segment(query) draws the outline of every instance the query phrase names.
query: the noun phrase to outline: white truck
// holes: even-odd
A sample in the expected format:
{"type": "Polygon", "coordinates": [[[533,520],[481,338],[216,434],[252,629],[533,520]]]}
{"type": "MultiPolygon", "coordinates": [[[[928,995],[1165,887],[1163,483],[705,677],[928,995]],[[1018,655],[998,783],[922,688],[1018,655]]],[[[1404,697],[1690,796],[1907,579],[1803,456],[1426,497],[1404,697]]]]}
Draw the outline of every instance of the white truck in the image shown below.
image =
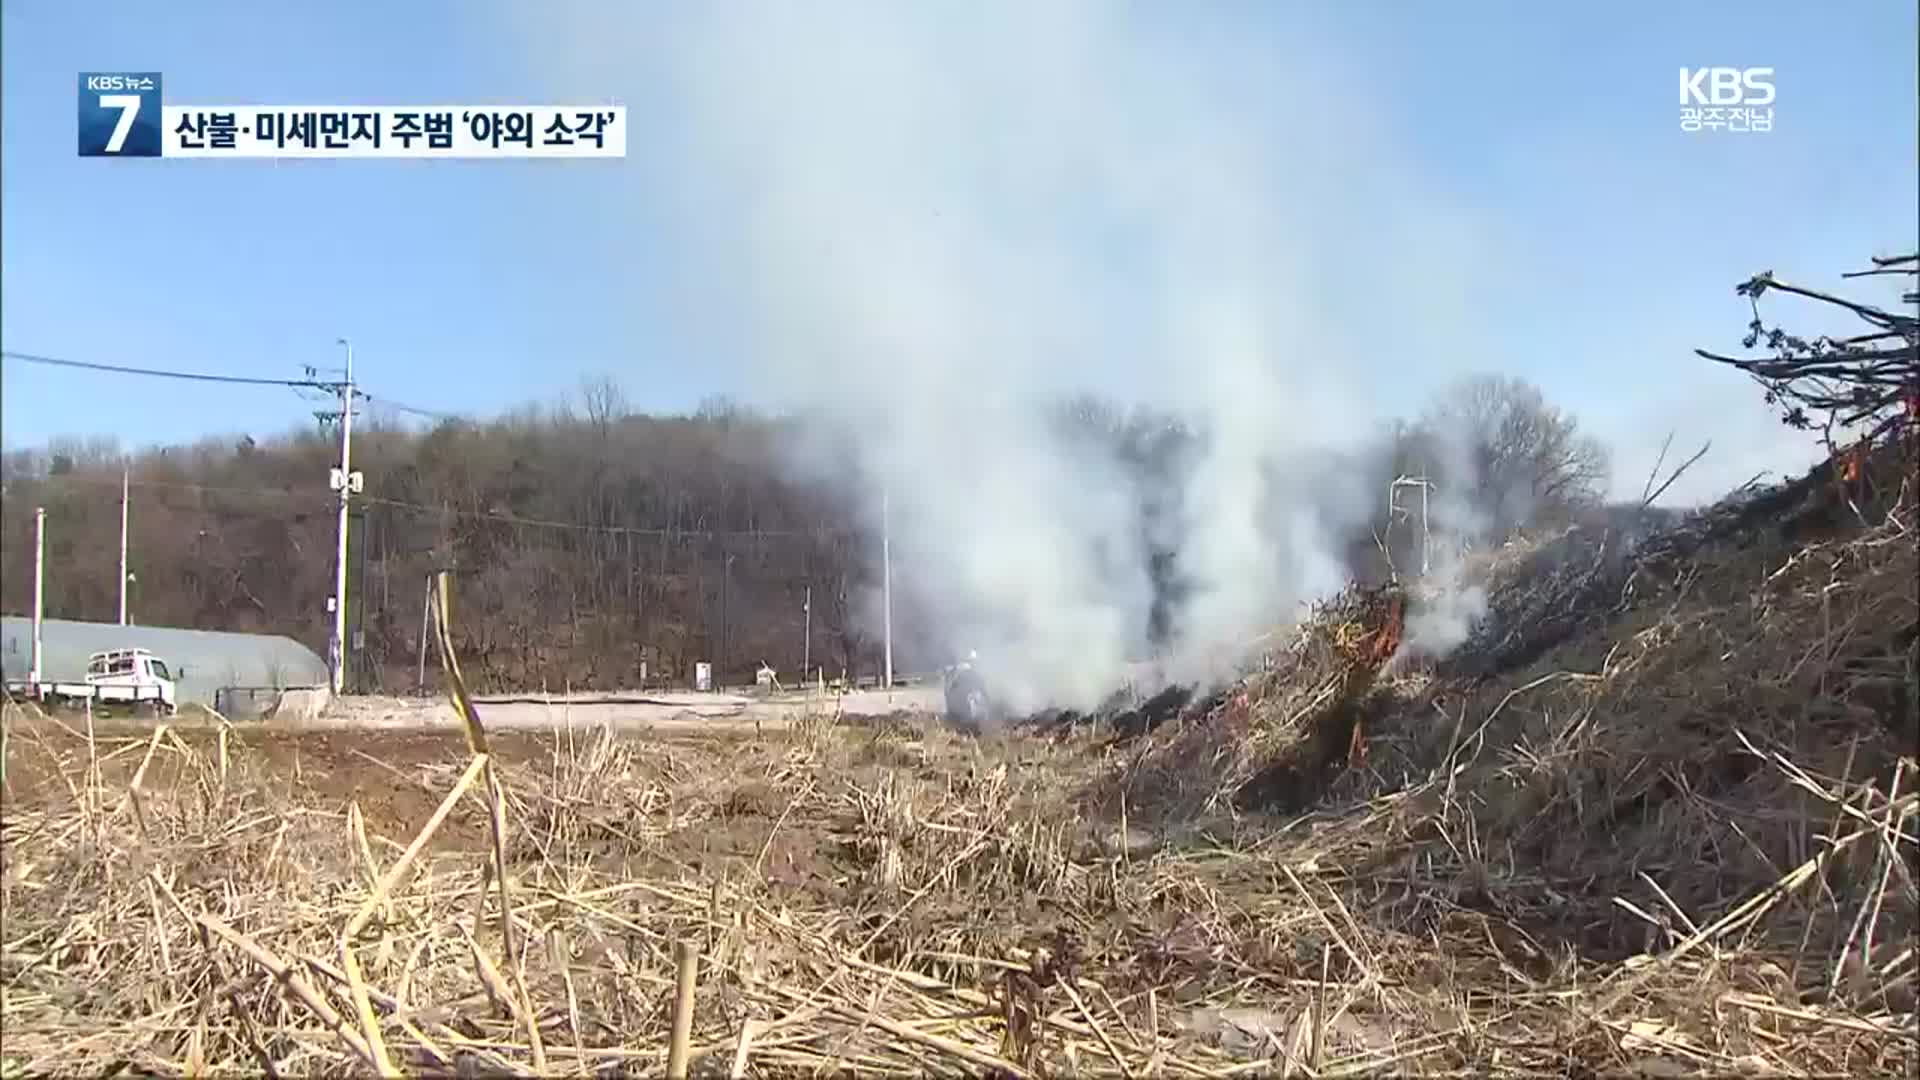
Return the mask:
{"type": "Polygon", "coordinates": [[[176,710],[176,691],[174,679],[167,664],[147,649],[130,648],[93,653],[89,658],[84,682],[34,682],[30,680],[18,680],[7,683],[7,693],[29,698],[49,707],[89,705],[95,708],[123,706],[150,711],[162,715],[172,715],[176,710]]]}

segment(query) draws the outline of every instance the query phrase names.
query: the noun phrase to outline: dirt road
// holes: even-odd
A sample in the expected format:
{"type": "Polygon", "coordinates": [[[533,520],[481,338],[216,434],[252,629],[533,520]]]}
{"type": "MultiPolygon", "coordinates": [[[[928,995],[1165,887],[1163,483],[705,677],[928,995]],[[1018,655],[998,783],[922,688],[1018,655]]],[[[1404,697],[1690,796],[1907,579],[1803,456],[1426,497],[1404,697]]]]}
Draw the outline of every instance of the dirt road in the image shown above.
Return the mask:
{"type": "MultiPolygon", "coordinates": [[[[853,718],[903,714],[936,715],[942,706],[938,687],[907,687],[890,691],[866,690],[837,695],[801,692],[752,695],[674,691],[603,694],[489,696],[474,701],[488,730],[555,730],[610,727],[623,731],[674,730],[701,732],[779,729],[806,715],[833,714],[853,718]]],[[[315,717],[288,721],[301,729],[457,730],[460,720],[445,698],[405,698],[378,696],[346,696],[331,703],[315,717]]]]}

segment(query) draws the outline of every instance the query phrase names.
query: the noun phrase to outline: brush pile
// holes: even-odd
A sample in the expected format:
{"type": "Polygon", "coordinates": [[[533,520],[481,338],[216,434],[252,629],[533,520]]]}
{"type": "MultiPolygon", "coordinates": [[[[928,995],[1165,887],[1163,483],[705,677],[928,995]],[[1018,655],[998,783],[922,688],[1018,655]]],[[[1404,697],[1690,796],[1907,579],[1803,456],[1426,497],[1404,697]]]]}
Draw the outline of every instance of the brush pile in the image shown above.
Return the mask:
{"type": "MultiPolygon", "coordinates": [[[[1213,815],[1244,805],[1301,809],[1315,801],[1344,770],[1366,758],[1365,721],[1377,677],[1400,647],[1408,596],[1401,587],[1350,588],[1319,606],[1295,628],[1291,640],[1266,656],[1257,670],[1239,682],[1185,707],[1147,729],[1148,739],[1132,740],[1127,711],[1106,722],[1125,743],[1125,795],[1141,814],[1164,820],[1213,815]]],[[[1161,697],[1185,702],[1188,691],[1167,691],[1161,697]]],[[[1151,702],[1138,711],[1153,712],[1151,702]]]]}
{"type": "MultiPolygon", "coordinates": [[[[1591,1013],[1600,1016],[1642,993],[1642,1019],[1627,1023],[1688,1068],[1751,1071],[1763,1036],[1725,1026],[1729,1009],[1758,1008],[1775,1015],[1822,1015],[1914,1066],[1920,851],[1913,820],[1920,807],[1920,615],[1916,459],[1912,443],[1895,437],[1849,472],[1830,461],[1797,482],[1739,496],[1670,522],[1616,521],[1513,547],[1480,564],[1490,612],[1471,639],[1438,664],[1394,666],[1373,679],[1337,643],[1367,604],[1359,592],[1301,628],[1298,641],[1263,672],[1224,693],[1225,706],[1187,714],[1134,749],[1120,777],[1121,797],[1140,805],[1314,813],[1337,829],[1363,806],[1396,808],[1373,823],[1379,835],[1348,845],[1341,868],[1359,894],[1348,901],[1416,937],[1439,935],[1466,911],[1486,919],[1510,976],[1537,992],[1573,992],[1567,964],[1613,965],[1591,1013]],[[1682,972],[1709,1009],[1660,998],[1651,985],[1682,972]],[[1366,757],[1330,752],[1363,723],[1370,735],[1366,757]]],[[[1809,1034],[1778,1064],[1817,1072],[1809,1034]]]]}
{"type": "MultiPolygon", "coordinates": [[[[1766,387],[1769,402],[1788,404],[1783,418],[1790,427],[1809,428],[1809,410],[1824,411],[1830,457],[1803,477],[1762,490],[1749,485],[1704,510],[1682,515],[1653,508],[1653,477],[1642,503],[1604,508],[1552,535],[1529,537],[1463,560],[1463,572],[1437,584],[1416,583],[1388,609],[1375,590],[1353,587],[1301,624],[1294,642],[1266,659],[1265,670],[1181,713],[1183,721],[1134,754],[1138,773],[1152,787],[1178,787],[1185,772],[1223,778],[1225,790],[1295,810],[1311,804],[1337,779],[1335,745],[1350,741],[1344,764],[1357,764],[1364,756],[1361,715],[1402,709],[1412,689],[1434,683],[1415,708],[1513,676],[1558,650],[1601,639],[1615,645],[1620,623],[1666,598],[1679,605],[1692,578],[1708,565],[1760,578],[1851,533],[1908,538],[1920,458],[1920,319],[1795,286],[1763,272],[1737,288],[1756,306],[1745,345],[1765,344],[1771,355],[1746,361],[1701,351],[1702,356],[1743,369],[1766,387]],[[1375,677],[1388,658],[1336,646],[1363,636],[1399,644],[1403,620],[1457,604],[1467,588],[1486,598],[1464,641],[1436,659],[1411,648],[1384,666],[1400,675],[1395,695],[1380,696],[1375,677]],[[1804,339],[1761,322],[1757,300],[1773,290],[1840,306],[1866,322],[1870,332],[1856,337],[1804,339]],[[1866,433],[1843,449],[1832,433],[1851,428],[1866,433]]],[[[1876,259],[1873,274],[1920,276],[1920,256],[1876,259]]],[[[1713,617],[1736,614],[1720,606],[1713,617]]]]}
{"type": "Polygon", "coordinates": [[[1439,675],[1478,678],[1525,664],[1564,641],[1604,623],[1628,600],[1624,593],[1639,560],[1652,543],[1667,545],[1680,535],[1678,530],[1660,531],[1653,517],[1616,513],[1576,524],[1554,535],[1514,540],[1476,566],[1488,609],[1474,622],[1466,640],[1439,659],[1434,666],[1439,675]]]}
{"type": "MultiPolygon", "coordinates": [[[[1786,540],[1830,533],[1848,519],[1867,525],[1866,512],[1835,485],[1841,467],[1829,460],[1798,479],[1764,488],[1745,488],[1704,509],[1682,514],[1632,507],[1612,508],[1553,535],[1513,541],[1480,567],[1489,606],[1465,642],[1440,659],[1435,670],[1441,675],[1476,678],[1521,667],[1579,634],[1597,630],[1633,605],[1636,588],[1649,578],[1672,573],[1709,544],[1745,546],[1770,529],[1786,540]]],[[[1871,474],[1899,482],[1898,450],[1890,446],[1876,462],[1871,474]]]]}

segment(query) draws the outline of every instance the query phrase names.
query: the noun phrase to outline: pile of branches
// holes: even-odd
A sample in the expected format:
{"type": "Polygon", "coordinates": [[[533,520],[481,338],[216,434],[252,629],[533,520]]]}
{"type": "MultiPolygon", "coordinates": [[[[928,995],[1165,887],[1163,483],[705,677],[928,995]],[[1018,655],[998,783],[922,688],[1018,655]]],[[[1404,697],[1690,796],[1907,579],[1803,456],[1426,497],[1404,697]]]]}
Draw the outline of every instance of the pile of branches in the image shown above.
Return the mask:
{"type": "Polygon", "coordinates": [[[1637,548],[1633,537],[1605,528],[1585,528],[1576,526],[1491,569],[1486,586],[1487,608],[1463,642],[1433,665],[1436,676],[1475,679],[1523,666],[1612,613],[1621,601],[1622,587],[1632,572],[1637,548]]]}
{"type": "Polygon", "coordinates": [[[1476,679],[1525,666],[1561,644],[1628,609],[1641,582],[1668,573],[1702,548],[1773,524],[1788,528],[1798,519],[1793,510],[1821,500],[1830,487],[1831,465],[1824,465],[1801,477],[1768,487],[1750,485],[1703,509],[1681,513],[1625,506],[1599,520],[1579,523],[1492,566],[1484,583],[1488,607],[1465,641],[1433,666],[1436,676],[1476,679]]]}
{"type": "Polygon", "coordinates": [[[1296,809],[1312,805],[1367,756],[1368,723],[1383,702],[1374,689],[1401,645],[1410,601],[1402,585],[1353,586],[1315,606],[1286,641],[1265,654],[1255,669],[1205,695],[1188,688],[1171,688],[1133,710],[1092,717],[1110,731],[1125,763],[1115,778],[1115,800],[1134,807],[1135,821],[1205,818],[1233,809],[1296,809]]]}
{"type": "MultiPolygon", "coordinates": [[[[1436,666],[1438,674],[1474,678],[1523,666],[1630,604],[1635,584],[1691,556],[1705,546],[1784,519],[1786,532],[1807,521],[1826,518],[1834,491],[1864,519],[1867,513],[1854,489],[1878,470],[1868,461],[1878,451],[1892,453],[1902,432],[1920,432],[1920,319],[1789,283],[1767,270],[1736,286],[1754,310],[1743,346],[1764,346],[1769,354],[1741,359],[1697,349],[1700,356],[1744,371],[1765,386],[1768,404],[1783,406],[1782,421],[1798,431],[1821,428],[1830,459],[1803,477],[1765,488],[1749,484],[1705,510],[1677,516],[1662,516],[1650,508],[1651,497],[1619,520],[1583,524],[1527,551],[1519,560],[1498,570],[1489,586],[1489,608],[1466,642],[1436,666]],[[1844,309],[1868,325],[1868,332],[1848,337],[1794,335],[1761,319],[1757,300],[1768,291],[1791,293],[1844,309]],[[1842,449],[1843,432],[1862,433],[1842,449]]],[[[1920,275],[1920,254],[1873,258],[1874,268],[1844,276],[1920,275]]],[[[1920,294],[1909,290],[1902,299],[1916,303],[1920,294]]]]}
{"type": "MultiPolygon", "coordinates": [[[[1743,370],[1766,388],[1768,403],[1783,406],[1783,422],[1800,431],[1822,426],[1831,450],[1835,431],[1862,430],[1861,445],[1870,447],[1920,418],[1920,318],[1788,283],[1766,270],[1737,286],[1738,294],[1748,298],[1754,312],[1742,345],[1749,349],[1764,345],[1768,355],[1740,359],[1697,349],[1699,356],[1743,370]],[[1791,293],[1843,309],[1867,324],[1867,332],[1849,337],[1818,336],[1808,339],[1764,323],[1757,302],[1768,291],[1791,293]]],[[[1873,269],[1842,275],[1849,278],[1884,275],[1920,276],[1920,253],[1873,258],[1873,269]]],[[[1909,290],[1901,296],[1904,303],[1920,303],[1920,292],[1909,290]]]]}

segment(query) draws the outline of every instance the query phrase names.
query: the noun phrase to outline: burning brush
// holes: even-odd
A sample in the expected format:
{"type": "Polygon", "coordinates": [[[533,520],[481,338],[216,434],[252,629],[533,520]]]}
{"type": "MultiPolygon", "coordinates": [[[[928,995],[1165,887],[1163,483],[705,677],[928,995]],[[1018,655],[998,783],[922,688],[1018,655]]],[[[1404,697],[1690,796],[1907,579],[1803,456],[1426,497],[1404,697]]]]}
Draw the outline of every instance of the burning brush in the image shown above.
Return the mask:
{"type": "MultiPolygon", "coordinates": [[[[1405,590],[1397,584],[1360,592],[1356,609],[1349,617],[1334,626],[1332,636],[1336,652],[1346,664],[1337,700],[1345,704],[1355,704],[1367,694],[1381,671],[1400,649],[1404,634],[1406,599],[1405,590]]],[[[1347,741],[1346,758],[1349,768],[1365,761],[1365,747],[1363,725],[1359,712],[1354,709],[1351,732],[1347,741]]]]}

